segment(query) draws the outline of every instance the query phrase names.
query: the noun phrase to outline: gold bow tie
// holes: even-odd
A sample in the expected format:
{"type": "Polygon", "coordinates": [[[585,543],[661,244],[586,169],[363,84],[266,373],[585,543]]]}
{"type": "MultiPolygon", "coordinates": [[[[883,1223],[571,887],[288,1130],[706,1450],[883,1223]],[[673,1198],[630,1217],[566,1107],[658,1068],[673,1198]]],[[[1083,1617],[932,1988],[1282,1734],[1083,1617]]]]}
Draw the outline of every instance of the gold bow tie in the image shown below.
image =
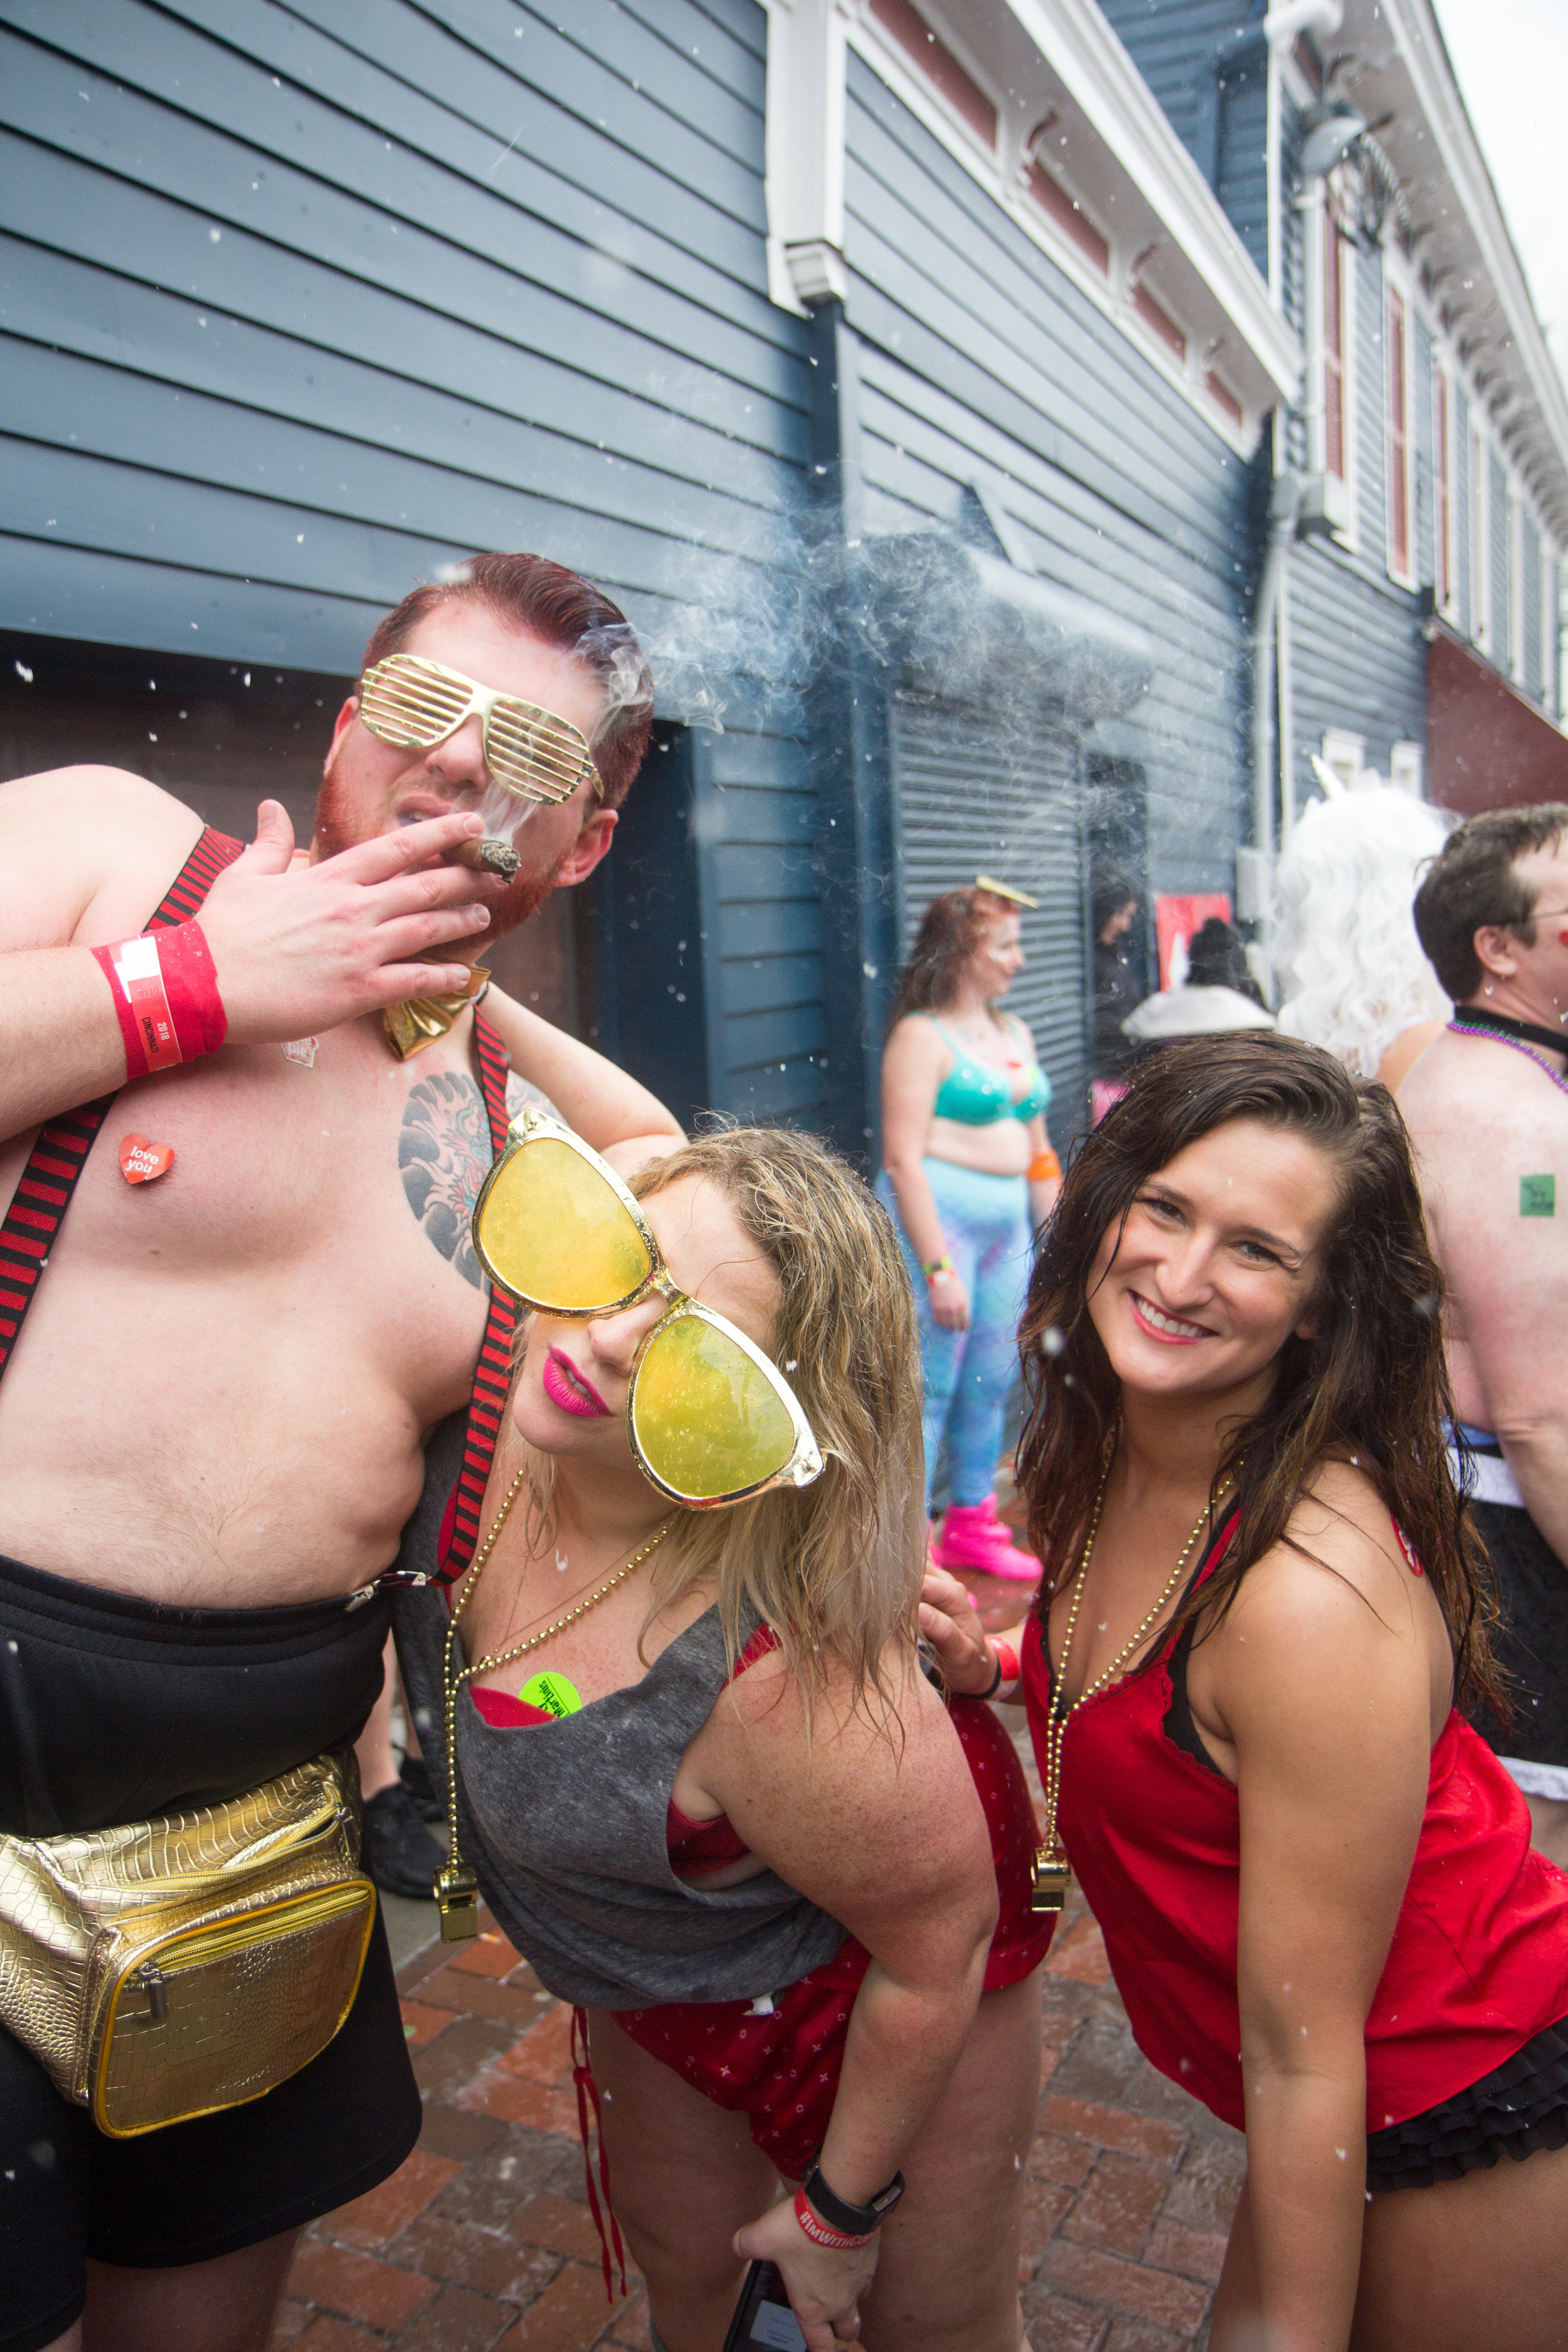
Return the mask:
{"type": "Polygon", "coordinates": [[[384,1027],[393,1052],[401,1060],[408,1058],[447,1033],[458,1016],[483,990],[489,979],[489,969],[475,965],[466,988],[457,992],[418,996],[383,1011],[384,1027]]]}

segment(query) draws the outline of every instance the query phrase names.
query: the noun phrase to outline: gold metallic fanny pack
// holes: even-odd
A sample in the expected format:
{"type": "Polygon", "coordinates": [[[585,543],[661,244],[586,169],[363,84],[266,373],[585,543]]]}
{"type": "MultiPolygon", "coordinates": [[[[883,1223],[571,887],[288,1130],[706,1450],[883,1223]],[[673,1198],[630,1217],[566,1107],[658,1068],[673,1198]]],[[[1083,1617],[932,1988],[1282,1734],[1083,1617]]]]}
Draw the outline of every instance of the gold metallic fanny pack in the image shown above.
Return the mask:
{"type": "Polygon", "coordinates": [[[57,2087],[111,2137],[128,2137],[258,2097],[312,2061],[338,2032],[356,1993],[375,1914],[374,1886],[358,1871],[362,1816],[353,1749],[324,1754],[226,1803],[96,1832],[35,1841],[0,1834],[0,2021],[37,2058],[57,2087]]]}

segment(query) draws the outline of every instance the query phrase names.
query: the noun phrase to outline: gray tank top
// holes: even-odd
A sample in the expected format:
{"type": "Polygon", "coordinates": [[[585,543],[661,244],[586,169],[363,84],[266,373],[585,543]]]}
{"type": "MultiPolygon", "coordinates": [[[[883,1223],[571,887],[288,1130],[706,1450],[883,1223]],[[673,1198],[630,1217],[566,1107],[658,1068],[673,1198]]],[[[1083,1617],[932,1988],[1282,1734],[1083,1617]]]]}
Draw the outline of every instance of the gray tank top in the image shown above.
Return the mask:
{"type": "MultiPolygon", "coordinates": [[[[724,1687],[728,1662],[717,1610],[708,1611],[666,1648],[642,1680],[550,1725],[503,1728],[486,1724],[465,1689],[456,1708],[462,1847],[495,1918],[552,1992],[576,2004],[626,2009],[675,2002],[746,2000],[780,1990],[832,1957],[848,1937],[847,1929],[768,1870],[724,1890],[686,1885],[669,1868],[667,1814],[678,1766],[724,1687]]],[[[438,1587],[400,1591],[394,1617],[405,1686],[434,1780],[445,1796],[443,1658],[449,1611],[438,1587]]],[[[461,1459],[461,1415],[438,1429],[428,1451],[425,1498],[405,1533],[398,1568],[432,1570],[442,1515],[461,1459]]]]}

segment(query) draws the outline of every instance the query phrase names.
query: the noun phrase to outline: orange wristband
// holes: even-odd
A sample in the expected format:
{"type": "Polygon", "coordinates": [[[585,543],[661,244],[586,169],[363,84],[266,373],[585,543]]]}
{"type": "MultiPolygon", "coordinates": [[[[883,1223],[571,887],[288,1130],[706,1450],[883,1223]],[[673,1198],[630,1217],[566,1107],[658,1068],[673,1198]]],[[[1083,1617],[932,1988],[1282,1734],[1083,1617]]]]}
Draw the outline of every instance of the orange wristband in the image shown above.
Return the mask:
{"type": "Polygon", "coordinates": [[[1026,1171],[1027,1181],[1032,1183],[1059,1181],[1063,1174],[1058,1156],[1053,1148],[1048,1147],[1033,1158],[1026,1171]]]}

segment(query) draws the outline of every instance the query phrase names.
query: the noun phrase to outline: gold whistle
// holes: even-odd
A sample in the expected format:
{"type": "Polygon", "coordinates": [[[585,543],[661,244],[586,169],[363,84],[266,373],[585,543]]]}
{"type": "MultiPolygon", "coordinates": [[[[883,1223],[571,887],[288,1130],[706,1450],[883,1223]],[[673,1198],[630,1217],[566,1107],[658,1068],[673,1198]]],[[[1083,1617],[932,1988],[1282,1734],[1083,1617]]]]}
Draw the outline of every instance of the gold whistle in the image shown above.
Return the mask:
{"type": "Polygon", "coordinates": [[[467,1864],[447,1863],[437,1872],[432,1891],[439,1911],[441,1941],[459,1941],[476,1937],[479,1932],[479,1888],[476,1872],[467,1864]]]}
{"type": "Polygon", "coordinates": [[[1036,1853],[1033,1864],[1030,1907],[1033,1914],[1057,1915],[1062,1911],[1071,1879],[1070,1864],[1059,1849],[1048,1850],[1043,1846],[1036,1853]]]}

